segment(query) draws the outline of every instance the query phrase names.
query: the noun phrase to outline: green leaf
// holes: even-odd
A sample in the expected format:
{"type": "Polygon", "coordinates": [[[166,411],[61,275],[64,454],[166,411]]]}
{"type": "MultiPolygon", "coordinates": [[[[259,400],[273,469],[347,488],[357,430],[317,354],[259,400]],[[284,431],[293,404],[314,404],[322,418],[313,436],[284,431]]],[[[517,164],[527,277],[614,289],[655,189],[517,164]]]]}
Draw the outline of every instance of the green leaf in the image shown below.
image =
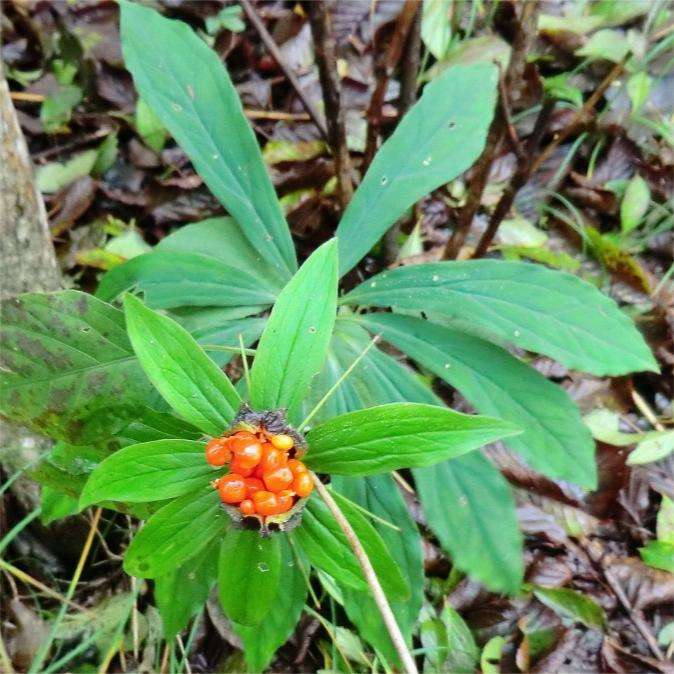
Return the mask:
{"type": "MultiPolygon", "coordinates": [[[[412,640],[412,632],[415,626],[423,600],[424,574],[421,537],[407,506],[391,475],[380,475],[363,479],[335,477],[332,484],[338,492],[364,508],[373,515],[391,524],[396,528],[384,525],[372,517],[371,524],[378,532],[404,576],[412,591],[409,599],[403,602],[392,602],[391,607],[401,630],[409,645],[412,640]]],[[[390,664],[398,662],[398,656],[372,597],[344,586],[344,608],[350,621],[356,626],[360,635],[376,648],[390,664]]]]}
{"type": "Polygon", "coordinates": [[[58,491],[51,487],[47,486],[43,486],[41,492],[41,497],[40,501],[41,513],[40,518],[42,523],[46,526],[57,520],[76,514],[80,511],[78,499],[73,497],[68,494],[58,491]]]}
{"type": "Polygon", "coordinates": [[[172,320],[145,307],[141,301],[130,295],[126,295],[124,300],[129,336],[141,365],[154,385],[168,403],[183,417],[205,433],[212,435],[220,435],[234,416],[240,402],[240,398],[228,378],[200,348],[188,332],[172,320]]]}
{"type": "Polygon", "coordinates": [[[213,474],[213,469],[205,460],[204,443],[187,440],[169,439],[143,443],[129,446],[114,453],[97,466],[90,476],[81,496],[80,503],[82,507],[105,501],[143,502],[161,500],[177,497],[207,485],[213,474]]]}
{"type": "Polygon", "coordinates": [[[167,132],[160,120],[142,98],[139,98],[136,105],[135,118],[135,127],[138,134],[149,148],[158,153],[163,149],[168,136],[167,132]]]}
{"type": "Polygon", "coordinates": [[[650,203],[650,189],[647,182],[640,175],[636,174],[628,183],[621,205],[620,213],[621,229],[623,233],[628,233],[635,229],[640,223],[648,210],[650,203]]]}
{"type": "Polygon", "coordinates": [[[674,500],[663,494],[658,513],[656,523],[656,532],[658,540],[667,543],[674,544],[674,500]]]}
{"type": "Polygon", "coordinates": [[[278,593],[282,559],[278,535],[263,537],[259,531],[239,529],[230,527],[221,547],[218,577],[220,602],[225,613],[232,621],[244,625],[257,625],[274,608],[273,601],[278,593]]]}
{"type": "MultiPolygon", "coordinates": [[[[359,564],[351,549],[347,539],[326,505],[314,494],[308,502],[304,511],[301,526],[291,533],[313,565],[329,574],[341,583],[362,591],[368,588],[359,564]]],[[[350,501],[333,491],[333,495],[343,513],[353,528],[370,560],[384,591],[391,600],[403,600],[410,596],[410,588],[381,537],[370,523],[350,501]]]]}
{"type": "Polygon", "coordinates": [[[36,170],[36,179],[38,190],[44,194],[51,194],[57,192],[77,179],[84,176],[89,175],[98,157],[98,151],[94,149],[72,155],[69,159],[64,162],[51,162],[38,167],[36,170]]]}
{"type": "Polygon", "coordinates": [[[646,70],[642,70],[630,75],[626,85],[632,108],[631,111],[633,115],[639,113],[648,99],[650,93],[652,81],[646,70]]]}
{"type": "Polygon", "coordinates": [[[251,243],[284,278],[288,278],[296,268],[295,254],[291,237],[263,162],[257,141],[244,115],[240,101],[227,72],[217,55],[183,22],[167,20],[153,10],[132,2],[121,2],[121,30],[122,48],[127,69],[132,73],[138,92],[187,154],[207,185],[237,221],[246,224],[245,234],[251,243]]]}
{"type": "Polygon", "coordinates": [[[344,303],[383,306],[436,314],[456,327],[499,341],[512,343],[519,347],[547,355],[574,369],[584,370],[597,375],[616,375],[638,370],[658,371],[658,367],[648,347],[630,319],[619,310],[615,302],[587,283],[569,274],[550,270],[534,264],[493,260],[473,260],[431,263],[407,266],[384,272],[361,284],[344,298],[344,303]]]}
{"type": "Polygon", "coordinates": [[[563,618],[568,618],[582,623],[588,627],[602,629],[606,623],[606,619],[603,609],[593,600],[579,592],[566,588],[547,588],[536,586],[532,589],[536,598],[563,618]]]}
{"type": "Polygon", "coordinates": [[[648,542],[646,546],[639,549],[641,557],[645,564],[651,567],[669,572],[670,574],[674,574],[674,543],[653,540],[648,542]]]}
{"type": "Polygon", "coordinates": [[[551,477],[569,480],[588,488],[596,487],[596,467],[594,459],[594,442],[575,404],[563,390],[503,349],[477,337],[417,318],[387,313],[377,313],[360,316],[358,321],[372,332],[381,334],[389,342],[461,392],[480,412],[507,420],[519,425],[523,432],[505,439],[506,445],[518,453],[534,468],[551,477]]]}
{"type": "Polygon", "coordinates": [[[522,537],[518,526],[513,495],[507,482],[495,468],[480,453],[474,453],[428,468],[413,470],[419,497],[427,517],[428,525],[438,538],[443,548],[450,554],[455,565],[494,591],[513,593],[518,591],[523,576],[522,537]]]}
{"type": "Polygon", "coordinates": [[[450,0],[424,0],[421,27],[421,37],[424,44],[432,55],[438,60],[442,60],[446,55],[450,45],[452,36],[451,32],[450,15],[452,11],[452,5],[450,0]]]}
{"type": "Polygon", "coordinates": [[[422,645],[426,650],[424,672],[450,672],[454,674],[472,674],[475,670],[479,657],[479,649],[469,628],[458,612],[446,603],[439,617],[421,623],[421,635],[422,645]]]}
{"type": "Polygon", "coordinates": [[[277,592],[272,602],[274,610],[270,611],[262,622],[253,626],[233,625],[235,631],[243,641],[246,662],[253,672],[261,672],[268,666],[275,652],[288,638],[295,628],[302,612],[307,594],[307,583],[302,568],[308,573],[309,569],[308,561],[297,550],[293,551],[287,536],[279,536],[279,543],[281,550],[281,564],[277,592]],[[293,552],[297,552],[296,558],[293,552]]]}
{"type": "Polygon", "coordinates": [[[116,435],[116,439],[124,446],[166,439],[177,439],[198,440],[203,434],[193,426],[169,413],[158,412],[150,408],[140,408],[137,418],[116,435]]]}
{"type": "Polygon", "coordinates": [[[139,367],[127,336],[122,312],[85,293],[71,290],[47,294],[27,294],[1,303],[2,323],[0,327],[0,414],[9,420],[28,427],[38,433],[78,444],[84,444],[108,437],[128,424],[137,414],[137,410],[152,394],[151,384],[139,367]]]}
{"type": "Polygon", "coordinates": [[[674,452],[674,431],[666,431],[649,437],[638,443],[636,447],[629,455],[626,462],[629,465],[636,465],[654,462],[663,458],[674,452]]]}
{"type": "Polygon", "coordinates": [[[319,472],[352,475],[369,475],[409,467],[425,467],[469,452],[488,443],[521,432],[518,426],[497,419],[461,414],[447,408],[413,403],[392,403],[341,415],[311,430],[307,436],[309,450],[305,458],[307,465],[319,472]]]}
{"type": "Polygon", "coordinates": [[[164,252],[171,251],[181,253],[191,253],[211,258],[218,261],[223,265],[234,268],[259,279],[264,287],[273,288],[275,297],[285,284],[285,278],[280,278],[275,271],[265,260],[259,251],[247,239],[242,228],[234,218],[225,216],[206,219],[199,222],[186,225],[178,228],[158,243],[154,250],[164,252]]]}
{"type": "Polygon", "coordinates": [[[145,578],[157,578],[165,575],[174,570],[196,555],[217,536],[223,535],[229,523],[229,519],[222,508],[217,491],[208,485],[202,489],[177,498],[158,510],[135,536],[127,550],[124,561],[124,570],[130,575],[145,578]]]}
{"type": "Polygon", "coordinates": [[[501,674],[500,663],[503,649],[506,644],[506,638],[499,636],[493,636],[484,646],[480,659],[480,668],[483,674],[501,674]]]}
{"type": "Polygon", "coordinates": [[[606,60],[618,63],[627,55],[630,50],[629,43],[623,31],[607,29],[603,29],[594,33],[585,45],[575,51],[575,55],[597,60],[606,60]]]}
{"type": "Polygon", "coordinates": [[[162,618],[164,638],[168,641],[174,638],[201,609],[205,603],[217,577],[220,540],[215,538],[196,555],[188,560],[184,564],[167,574],[156,578],[154,592],[155,602],[162,618]]]}
{"type": "Polygon", "coordinates": [[[482,152],[496,101],[497,68],[488,62],[450,68],[427,85],[420,100],[403,118],[392,135],[378,152],[343,216],[338,228],[340,273],[345,274],[366,254],[392,224],[411,206],[422,197],[441,185],[450,181],[468,169],[482,152]]]}
{"type": "Polygon", "coordinates": [[[158,309],[186,306],[240,306],[272,304],[276,293],[272,287],[245,271],[226,265],[215,259],[191,253],[182,253],[174,251],[154,251],[133,258],[111,269],[103,278],[96,293],[99,298],[111,301],[127,290],[136,289],[144,293],[147,304],[158,309]]]}
{"type": "Polygon", "coordinates": [[[290,421],[297,423],[301,405],[314,378],[320,371],[325,360],[335,321],[337,290],[337,246],[334,238],[316,250],[282,291],[275,304],[259,343],[251,372],[251,403],[258,410],[287,408],[290,421]]]}

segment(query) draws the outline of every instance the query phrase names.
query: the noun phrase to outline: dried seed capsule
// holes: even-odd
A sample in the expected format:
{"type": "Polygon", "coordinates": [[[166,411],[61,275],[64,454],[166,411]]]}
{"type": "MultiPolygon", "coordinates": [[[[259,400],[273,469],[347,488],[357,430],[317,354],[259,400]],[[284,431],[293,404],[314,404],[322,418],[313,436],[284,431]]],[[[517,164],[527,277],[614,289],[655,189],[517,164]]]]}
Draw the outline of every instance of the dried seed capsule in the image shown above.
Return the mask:
{"type": "Polygon", "coordinates": [[[239,503],[246,498],[247,492],[244,479],[241,475],[235,474],[228,474],[218,480],[218,489],[221,500],[225,503],[230,504],[234,504],[239,503]]]}
{"type": "Polygon", "coordinates": [[[296,476],[293,481],[292,488],[299,497],[303,498],[309,496],[313,490],[313,481],[308,472],[306,473],[301,473],[296,476]]]}
{"type": "Polygon", "coordinates": [[[290,469],[284,466],[269,472],[265,472],[264,477],[264,482],[268,490],[272,492],[278,492],[287,488],[293,483],[293,475],[290,469]]]}
{"type": "Polygon", "coordinates": [[[207,443],[205,448],[206,460],[211,466],[218,467],[226,465],[231,459],[232,454],[229,445],[229,438],[213,438],[207,443]]]}
{"type": "Polygon", "coordinates": [[[254,502],[250,499],[245,499],[239,504],[239,509],[243,516],[251,516],[255,514],[255,506],[254,502]]]}
{"type": "Polygon", "coordinates": [[[288,462],[287,454],[268,443],[263,444],[263,453],[260,465],[265,473],[275,470],[286,465],[288,462]]]}
{"type": "Polygon", "coordinates": [[[268,491],[259,491],[254,494],[252,498],[255,506],[255,510],[257,514],[264,516],[277,514],[276,511],[278,508],[278,500],[275,494],[268,491]]]}
{"type": "Polygon", "coordinates": [[[291,449],[294,445],[294,439],[290,435],[284,434],[278,434],[274,435],[270,435],[269,439],[272,445],[276,448],[283,451],[287,451],[291,449]]]}

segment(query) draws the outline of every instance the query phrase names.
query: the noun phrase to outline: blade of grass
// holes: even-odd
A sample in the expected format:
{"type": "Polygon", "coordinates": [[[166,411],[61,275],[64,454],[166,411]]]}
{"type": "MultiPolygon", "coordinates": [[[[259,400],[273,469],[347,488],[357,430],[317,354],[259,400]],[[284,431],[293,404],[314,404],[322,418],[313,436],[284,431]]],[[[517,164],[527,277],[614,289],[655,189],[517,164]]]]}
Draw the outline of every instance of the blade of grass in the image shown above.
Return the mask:
{"type": "MultiPolygon", "coordinates": [[[[90,551],[100,519],[102,511],[102,508],[97,508],[94,514],[89,531],[74,573],[70,582],[65,596],[67,600],[71,601],[80,578],[90,551]]],[[[47,638],[41,645],[31,664],[28,674],[35,674],[43,669],[43,665],[51,647],[59,626],[62,621],[67,609],[68,604],[62,602],[61,609],[52,623],[51,629],[47,638]]]]}

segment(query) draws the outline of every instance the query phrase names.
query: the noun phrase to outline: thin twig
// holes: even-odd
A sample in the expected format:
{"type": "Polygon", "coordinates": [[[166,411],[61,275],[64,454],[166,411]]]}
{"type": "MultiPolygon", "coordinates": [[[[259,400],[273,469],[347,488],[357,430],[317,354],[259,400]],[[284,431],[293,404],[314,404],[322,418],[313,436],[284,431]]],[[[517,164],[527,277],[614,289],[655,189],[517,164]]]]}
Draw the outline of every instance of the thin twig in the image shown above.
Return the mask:
{"type": "Polygon", "coordinates": [[[60,602],[65,603],[78,611],[82,612],[91,616],[95,616],[94,612],[78,603],[68,599],[62,595],[18,568],[0,558],[0,568],[16,577],[19,581],[32,586],[39,590],[46,595],[60,602]]]}
{"type": "MultiPolygon", "coordinates": [[[[472,176],[468,188],[468,193],[465,206],[461,210],[456,225],[444,249],[443,259],[454,259],[458,256],[468,234],[475,216],[481,204],[482,197],[497,148],[505,132],[506,123],[502,111],[510,110],[509,102],[500,105],[490,126],[484,150],[471,171],[472,176]]],[[[537,0],[521,3],[522,8],[517,33],[513,42],[509,61],[504,78],[504,88],[512,92],[513,102],[517,102],[527,55],[537,34],[537,19],[540,5],[537,0]]]]}
{"type": "Polygon", "coordinates": [[[315,473],[310,472],[317,490],[345,535],[358,561],[366,581],[372,592],[374,598],[392,642],[400,658],[404,671],[408,674],[418,674],[417,666],[410,652],[370,560],[355,532],[328,490],[315,473]]]}
{"type": "Polygon", "coordinates": [[[294,89],[302,105],[317,127],[321,135],[326,142],[329,142],[327,131],[323,122],[316,110],[303,91],[298,78],[294,72],[287,64],[278,46],[269,32],[253,6],[249,0],[239,0],[248,18],[259,34],[262,41],[274,60],[275,60],[284,73],[294,89]]]}
{"type": "Polygon", "coordinates": [[[400,91],[398,111],[400,120],[416,101],[417,93],[420,58],[421,58],[421,25],[422,11],[417,11],[408,36],[401,65],[401,78],[400,91]]]}
{"type": "Polygon", "coordinates": [[[336,43],[332,26],[331,10],[335,0],[326,0],[319,2],[309,2],[308,10],[314,44],[315,58],[318,68],[323,97],[327,126],[328,140],[334,161],[342,209],[346,208],[353,194],[352,169],[347,143],[345,116],[341,102],[340,81],[337,69],[337,56],[336,43]]]}
{"type": "Polygon", "coordinates": [[[247,118],[254,120],[259,119],[279,121],[310,121],[311,119],[310,115],[303,113],[289,113],[281,111],[270,111],[245,108],[244,113],[247,118]]]}
{"type": "Polygon", "coordinates": [[[336,391],[343,382],[351,373],[369,351],[380,340],[380,335],[376,335],[346,370],[342,374],[310,412],[298,427],[300,431],[304,430],[317,413],[336,391]]]}
{"type": "Polygon", "coordinates": [[[558,134],[554,138],[532,164],[531,175],[544,163],[559,145],[563,142],[580,126],[599,101],[608,88],[619,75],[623,72],[625,61],[623,60],[615,65],[566,127],[558,134]]]}
{"type": "Polygon", "coordinates": [[[376,83],[367,112],[368,123],[365,153],[363,163],[363,174],[367,170],[376,152],[382,116],[382,109],[388,82],[399,61],[409,32],[416,14],[419,8],[419,0],[406,0],[397,19],[393,35],[390,42],[382,63],[377,67],[378,75],[376,83]]]}
{"type": "Polygon", "coordinates": [[[547,127],[550,116],[554,108],[555,103],[553,99],[546,99],[537,117],[533,131],[526,144],[526,149],[519,158],[517,168],[509,184],[501,196],[491,216],[487,227],[480,240],[472,257],[477,258],[485,254],[491,243],[501,222],[507,215],[519,190],[525,185],[532,173],[532,163],[529,158],[533,157],[542,136],[547,127]]]}

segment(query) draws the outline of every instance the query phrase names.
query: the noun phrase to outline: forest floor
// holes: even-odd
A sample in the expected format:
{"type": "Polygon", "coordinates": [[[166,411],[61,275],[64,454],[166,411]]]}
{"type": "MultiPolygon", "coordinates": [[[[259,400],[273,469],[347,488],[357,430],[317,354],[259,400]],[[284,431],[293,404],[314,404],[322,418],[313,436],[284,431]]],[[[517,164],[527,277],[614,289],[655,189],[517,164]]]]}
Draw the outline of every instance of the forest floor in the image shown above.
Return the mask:
{"type": "MultiPolygon", "coordinates": [[[[641,463],[626,462],[636,446],[627,433],[673,429],[674,291],[671,281],[674,247],[674,12],[667,2],[599,2],[590,16],[580,2],[541,2],[517,78],[506,72],[501,93],[502,132],[470,172],[421,200],[352,274],[351,284],[386,267],[412,261],[466,258],[482,245],[489,256],[531,260],[584,276],[621,304],[645,334],[662,371],[615,378],[582,375],[541,356],[531,361],[538,371],[565,388],[580,407],[597,442],[599,488],[592,493],[540,476],[502,448],[494,447],[489,455],[517,489],[518,512],[525,537],[526,581],[543,587],[575,589],[604,610],[608,621],[602,627],[565,616],[564,607],[547,605],[534,596],[507,598],[454,571],[425,524],[413,497],[410,510],[425,532],[425,570],[428,601],[443,597],[460,613],[480,646],[492,644],[496,657],[483,652],[482,671],[612,672],[674,672],[674,579],[671,559],[654,563],[641,551],[654,542],[674,544],[674,439],[671,434],[655,449],[641,446],[641,463]],[[490,215],[509,184],[517,187],[513,203],[489,230],[490,215]],[[558,103],[541,106],[544,91],[558,103]],[[480,177],[487,186],[475,194],[480,177]]],[[[279,1],[252,3],[252,9],[280,50],[282,67],[240,6],[215,1],[160,0],[164,13],[192,24],[227,63],[279,195],[302,260],[333,233],[348,189],[367,165],[374,142],[389,135],[423,83],[451,64],[496,59],[506,71],[513,38],[518,32],[519,3],[454,2],[453,17],[407,14],[401,0],[338,1],[333,18],[346,137],[342,140],[353,167],[337,179],[325,135],[306,110],[317,110],[323,126],[323,97],[305,4],[279,1]]],[[[4,67],[47,208],[56,253],[67,285],[92,291],[102,272],[148,249],[178,226],[224,213],[184,154],[138,100],[131,78],[123,66],[115,2],[6,1],[2,6],[4,67]]],[[[2,553],[2,628],[5,646],[17,672],[31,661],[66,590],[90,527],[90,511],[45,525],[34,519],[2,553]]],[[[61,654],[77,647],[88,620],[116,626],[120,598],[137,591],[120,567],[130,522],[105,512],[59,638],[61,654]]],[[[335,616],[306,615],[273,664],[274,671],[366,671],[368,649],[341,615],[337,632],[326,629],[335,616]],[[326,665],[333,639],[348,658],[326,665]]],[[[192,635],[187,663],[171,653],[165,671],[236,671],[241,662],[234,635],[204,613],[192,635]]],[[[149,671],[161,647],[156,614],[141,593],[135,621],[105,664],[109,671],[149,671]]],[[[5,533],[24,519],[34,505],[3,486],[0,522],[5,533]]],[[[435,382],[436,391],[457,410],[469,407],[451,387],[435,382]]],[[[92,671],[86,649],[79,657],[82,671],[92,671]]],[[[112,635],[104,630],[99,645],[109,648],[112,635]]]]}

